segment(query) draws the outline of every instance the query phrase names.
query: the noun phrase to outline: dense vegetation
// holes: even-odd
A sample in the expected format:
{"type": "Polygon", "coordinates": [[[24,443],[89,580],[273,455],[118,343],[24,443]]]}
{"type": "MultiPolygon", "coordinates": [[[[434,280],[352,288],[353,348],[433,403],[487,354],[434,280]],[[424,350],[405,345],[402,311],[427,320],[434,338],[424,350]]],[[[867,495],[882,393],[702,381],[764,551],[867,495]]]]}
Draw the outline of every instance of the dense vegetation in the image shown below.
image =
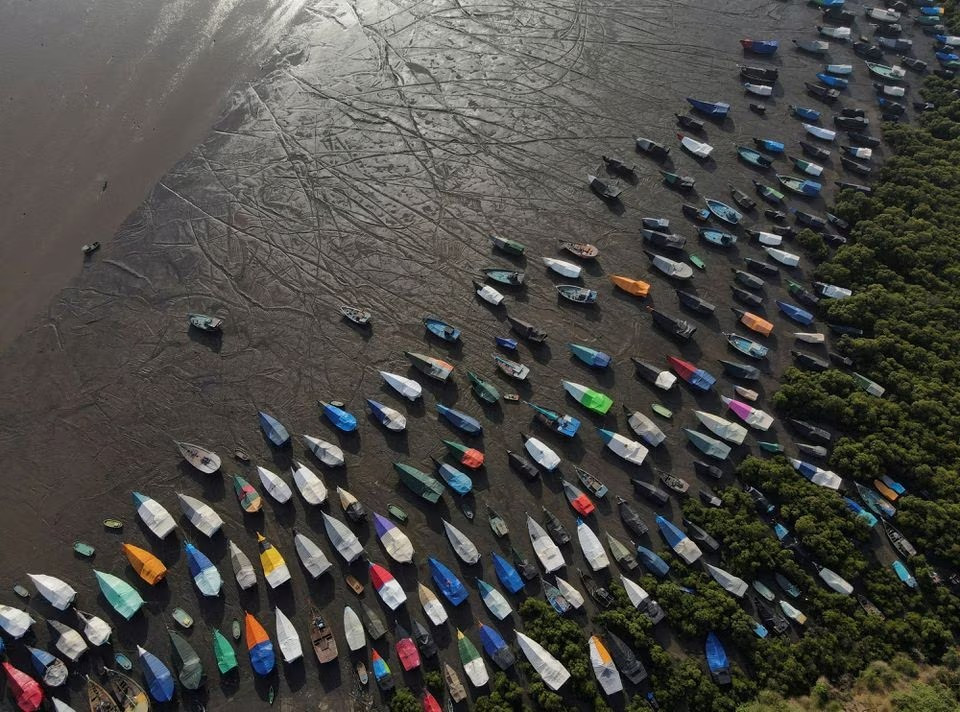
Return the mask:
{"type": "MultiPolygon", "coordinates": [[[[855,516],[836,493],[814,485],[798,475],[782,456],[746,459],[737,471],[741,481],[759,487],[777,507],[777,520],[795,536],[800,547],[786,548],[772,534],[772,520],[759,518],[753,500],[735,486],[724,490],[722,508],[707,508],[694,499],[685,501],[684,514],[723,543],[723,567],[748,581],[780,572],[802,589],[798,606],[810,617],[800,637],[755,637],[752,621],[740,604],[700,571],[677,565],[667,581],[645,576],[640,583],[663,604],[671,630],[688,644],[699,646],[712,629],[726,642],[735,662],[733,685],[722,689],[712,683],[700,658],[676,658],[655,642],[649,621],[632,608],[620,588],[611,586],[619,605],[593,618],[594,631],[613,630],[638,652],[650,671],[650,683],[663,710],[804,710],[784,698],[809,694],[817,709],[840,709],[835,684],[851,680],[873,692],[894,688],[893,676],[908,675],[912,660],[946,664],[937,675],[897,690],[890,698],[893,710],[957,709],[960,684],[955,636],[960,630],[960,602],[943,579],[960,567],[960,317],[960,99],[953,95],[954,83],[931,77],[922,92],[937,108],[920,116],[916,125],[885,125],[885,137],[897,154],[887,161],[872,196],[845,190],[839,197],[834,211],[853,225],[849,243],[831,256],[820,237],[806,230],[797,240],[818,262],[817,279],[852,288],[853,297],[820,303],[820,322],[857,326],[864,336],[841,338],[836,350],[854,360],[854,369],[886,388],[882,399],[860,390],[850,371],[837,368],[818,373],[789,368],[772,402],[780,418],[795,417],[826,425],[838,434],[827,468],[872,488],[872,480],[886,473],[909,490],[898,502],[897,525],[922,553],[908,561],[919,587],[911,591],[871,554],[880,534],[855,516]],[[834,594],[816,578],[811,562],[827,567],[851,581],[887,616],[868,615],[854,598],[834,594]]],[[[520,664],[524,690],[499,673],[476,709],[493,712],[522,709],[525,701],[547,711],[566,709],[572,698],[595,710],[610,709],[592,676],[582,624],[559,618],[544,602],[530,598],[519,608],[527,632],[554,653],[573,674],[561,697],[547,690],[525,662],[520,664]]],[[[649,709],[640,694],[625,707],[630,712],[649,709]]]]}

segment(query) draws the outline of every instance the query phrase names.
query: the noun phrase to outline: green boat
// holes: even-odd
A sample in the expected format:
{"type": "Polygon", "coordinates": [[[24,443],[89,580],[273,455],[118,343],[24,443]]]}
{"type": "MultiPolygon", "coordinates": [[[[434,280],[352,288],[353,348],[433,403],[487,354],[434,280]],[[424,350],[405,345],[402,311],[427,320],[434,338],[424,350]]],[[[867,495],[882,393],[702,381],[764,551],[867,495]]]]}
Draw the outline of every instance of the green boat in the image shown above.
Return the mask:
{"type": "Polygon", "coordinates": [[[495,235],[491,235],[490,238],[494,247],[513,255],[522,256],[525,251],[525,245],[517,241],[495,235]]]}
{"type": "Polygon", "coordinates": [[[482,270],[487,279],[503,284],[513,286],[519,286],[523,284],[525,277],[525,273],[521,271],[509,270],[493,268],[486,268],[482,270]]]}
{"type": "Polygon", "coordinates": [[[696,267],[701,270],[705,270],[706,265],[702,258],[696,255],[692,254],[687,257],[691,263],[696,267]]]}
{"type": "Polygon", "coordinates": [[[764,155],[753,149],[742,146],[737,146],[736,149],[738,154],[742,160],[749,164],[759,168],[767,168],[772,165],[772,161],[764,155]]]}
{"type": "Polygon", "coordinates": [[[389,514],[396,520],[401,523],[406,523],[408,519],[408,515],[406,513],[402,508],[395,504],[388,504],[387,509],[389,514]]]}
{"type": "Polygon", "coordinates": [[[404,351],[405,355],[409,358],[413,366],[423,374],[440,381],[446,381],[455,367],[449,363],[437,358],[415,352],[404,351]]]}
{"type": "Polygon", "coordinates": [[[686,427],[684,430],[689,440],[695,447],[706,455],[717,459],[724,460],[729,456],[731,449],[727,444],[686,427]]]}
{"type": "Polygon", "coordinates": [[[182,636],[172,631],[167,631],[175,652],[179,668],[178,677],[184,688],[188,690],[195,690],[199,688],[202,682],[204,674],[202,665],[198,654],[182,636]]]}
{"type": "Polygon", "coordinates": [[[807,179],[803,179],[791,176],[777,174],[777,178],[781,185],[788,190],[799,195],[810,197],[814,195],[806,190],[806,186],[813,182],[807,179]]]}
{"type": "Polygon", "coordinates": [[[672,411],[664,406],[658,403],[651,404],[651,409],[657,414],[666,419],[671,419],[673,415],[672,411]]]}
{"type": "Polygon", "coordinates": [[[669,172],[661,169],[659,171],[662,176],[665,183],[670,186],[683,190],[692,190],[695,185],[695,179],[689,176],[682,176],[678,174],[669,172]]]}
{"type": "Polygon", "coordinates": [[[568,381],[562,381],[562,385],[569,395],[584,407],[591,411],[601,415],[605,415],[613,404],[613,400],[605,394],[582,385],[568,381]]]}
{"type": "Polygon", "coordinates": [[[431,476],[407,464],[395,462],[394,467],[400,477],[401,482],[407,486],[410,490],[430,503],[437,503],[444,491],[443,484],[431,476]]]}
{"type": "Polygon", "coordinates": [[[96,551],[93,546],[78,540],[73,542],[73,549],[77,554],[86,558],[91,558],[95,555],[96,551]]]}
{"type": "Polygon", "coordinates": [[[868,69],[872,74],[883,79],[896,82],[903,80],[906,71],[899,67],[892,67],[871,62],[865,62],[868,69]]]}
{"type": "Polygon", "coordinates": [[[753,183],[758,194],[765,201],[773,205],[783,205],[785,200],[785,194],[777,190],[758,181],[754,180],[753,183]]]}
{"type": "Polygon", "coordinates": [[[471,389],[478,398],[487,403],[494,404],[498,402],[500,398],[499,392],[492,383],[481,377],[472,371],[468,371],[467,375],[471,385],[471,389]]]}
{"type": "Polygon", "coordinates": [[[239,666],[235,652],[226,637],[222,635],[218,629],[213,629],[213,647],[219,670],[221,674],[226,674],[239,666]]]}
{"type": "Polygon", "coordinates": [[[915,24],[923,26],[933,26],[941,23],[943,18],[939,15],[932,15],[930,16],[923,15],[912,18],[915,24]]]}
{"type": "Polygon", "coordinates": [[[778,443],[775,442],[759,441],[758,444],[761,449],[767,452],[774,453],[780,453],[784,452],[784,447],[778,443]]]}

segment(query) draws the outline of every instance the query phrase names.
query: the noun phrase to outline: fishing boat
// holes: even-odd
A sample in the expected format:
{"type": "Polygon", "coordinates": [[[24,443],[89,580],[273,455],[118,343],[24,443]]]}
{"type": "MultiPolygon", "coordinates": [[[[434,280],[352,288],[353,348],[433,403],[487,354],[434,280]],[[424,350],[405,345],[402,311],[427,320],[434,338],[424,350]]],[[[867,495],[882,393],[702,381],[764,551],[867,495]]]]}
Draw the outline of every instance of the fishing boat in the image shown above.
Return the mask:
{"type": "Polygon", "coordinates": [[[899,580],[910,589],[917,589],[917,582],[915,578],[903,562],[896,560],[891,565],[899,580]]]}
{"type": "Polygon", "coordinates": [[[258,465],[257,469],[260,480],[268,494],[272,496],[274,500],[281,504],[286,503],[292,496],[292,491],[288,484],[284,481],[275,473],[258,465]]]}
{"type": "Polygon", "coordinates": [[[777,50],[780,43],[776,40],[766,40],[740,39],[740,43],[744,51],[762,55],[773,55],[777,50]]]}
{"type": "Polygon", "coordinates": [[[773,424],[774,420],[772,416],[743,402],[725,396],[721,396],[722,402],[739,418],[750,427],[758,430],[765,431],[773,424]]]}
{"type": "Polygon", "coordinates": [[[602,154],[601,158],[604,162],[608,171],[613,173],[622,175],[631,179],[635,177],[636,169],[636,165],[629,165],[624,161],[617,157],[609,157],[602,154]]]}
{"type": "Polygon", "coordinates": [[[174,441],[175,446],[186,461],[199,471],[205,474],[211,474],[217,471],[221,465],[221,458],[214,452],[201,446],[179,441],[174,441]]]}
{"type": "Polygon", "coordinates": [[[576,285],[566,284],[554,285],[558,295],[574,303],[586,305],[593,304],[597,301],[598,293],[594,290],[576,285]]]}
{"type": "Polygon", "coordinates": [[[485,506],[488,514],[488,521],[491,529],[497,537],[502,537],[508,536],[509,530],[505,521],[495,510],[488,505],[485,506]]]}
{"type": "Polygon", "coordinates": [[[825,458],[828,453],[827,448],[822,446],[803,443],[795,443],[795,445],[801,453],[815,457],[821,458],[825,458]]]}
{"type": "MultiPolygon", "coordinates": [[[[731,268],[736,282],[754,290],[759,290],[763,288],[765,284],[764,280],[749,273],[735,268],[731,268]]],[[[740,301],[751,305],[762,306],[763,302],[762,297],[732,286],[733,295],[740,301]]]]}
{"type": "Polygon", "coordinates": [[[659,171],[665,183],[670,187],[683,192],[687,192],[694,189],[696,181],[692,176],[686,176],[660,169],[659,171]]]}
{"type": "Polygon", "coordinates": [[[627,416],[627,422],[631,429],[649,445],[655,447],[661,444],[667,438],[662,430],[648,417],[638,411],[631,410],[624,405],[623,409],[627,416]]]}
{"type": "Polygon", "coordinates": [[[756,206],[756,202],[750,198],[747,194],[732,185],[729,185],[731,196],[736,204],[742,209],[746,211],[752,211],[756,206]]]}
{"type": "MultiPolygon", "coordinates": [[[[520,574],[514,566],[496,552],[492,552],[492,557],[494,564],[494,569],[501,584],[511,593],[516,593],[524,588],[524,584],[520,574]]],[[[536,573],[535,568],[531,573],[533,577],[536,573]]]]}
{"type": "Polygon", "coordinates": [[[661,144],[646,138],[640,137],[635,137],[635,146],[637,151],[648,155],[656,160],[662,160],[668,156],[670,149],[661,144]]]}
{"type": "Polygon", "coordinates": [[[747,163],[758,168],[765,169],[772,165],[772,161],[759,152],[744,146],[737,146],[736,150],[740,158],[747,163]]]}
{"type": "Polygon", "coordinates": [[[710,631],[707,636],[705,646],[705,654],[712,679],[717,685],[724,686],[731,684],[732,680],[728,661],[725,649],[719,639],[713,631],[710,631]]]}
{"type": "Polygon", "coordinates": [[[723,202],[713,199],[705,198],[705,203],[712,214],[719,219],[732,225],[737,225],[742,220],[743,215],[733,208],[723,202]]]}
{"type": "Polygon", "coordinates": [[[737,424],[720,417],[704,411],[699,410],[695,410],[694,414],[701,423],[705,427],[720,438],[738,445],[742,444],[747,434],[747,429],[737,424]]]}
{"type": "Polygon", "coordinates": [[[640,537],[644,535],[648,532],[648,527],[643,521],[640,515],[624,498],[617,496],[616,499],[620,516],[626,528],[636,536],[640,537]]]}
{"type": "Polygon", "coordinates": [[[832,439],[832,435],[824,429],[802,420],[790,418],[788,421],[793,428],[799,433],[806,438],[818,440],[825,443],[829,443],[832,439]]]}
{"type": "Polygon", "coordinates": [[[363,308],[344,304],[339,306],[339,310],[341,315],[353,323],[363,326],[369,324],[372,317],[371,312],[363,308]]]}
{"type": "Polygon", "coordinates": [[[498,354],[492,354],[493,359],[496,366],[503,373],[511,377],[521,381],[526,379],[530,372],[529,366],[504,358],[498,354]]]}
{"type": "Polygon", "coordinates": [[[614,695],[623,691],[623,684],[615,664],[608,651],[598,636],[594,635],[589,638],[588,645],[590,658],[594,673],[601,688],[606,695],[614,695]]]}
{"type": "Polygon", "coordinates": [[[541,508],[544,515],[544,521],[546,529],[552,540],[558,545],[563,545],[569,543],[570,537],[566,529],[558,517],[544,507],[541,508]]]}
{"type": "MultiPolygon", "coordinates": [[[[103,671],[106,676],[106,685],[113,697],[119,703],[118,712],[149,712],[150,707],[149,698],[146,691],[139,683],[122,673],[105,667],[103,671]]],[[[95,708],[100,712],[108,712],[109,708],[95,708]]],[[[127,669],[132,669],[132,665],[127,669]]]]}
{"type": "Polygon", "coordinates": [[[694,364],[670,355],[667,359],[671,367],[680,378],[695,388],[705,392],[710,390],[716,381],[715,377],[702,368],[699,368],[694,364]]]}
{"type": "Polygon", "coordinates": [[[527,401],[523,401],[537,413],[536,418],[545,425],[555,431],[568,437],[574,437],[580,426],[580,421],[572,416],[560,414],[527,401]]]}
{"type": "Polygon", "coordinates": [[[869,615],[873,615],[879,617],[881,620],[885,618],[884,614],[866,597],[861,594],[857,594],[856,597],[863,610],[869,615]]]}
{"type": "Polygon", "coordinates": [[[901,13],[891,9],[886,9],[867,7],[865,10],[865,14],[867,18],[876,22],[881,23],[890,24],[899,22],[901,17],[901,13]]]}
{"type": "Polygon", "coordinates": [[[529,480],[536,480],[539,476],[539,470],[531,463],[520,455],[507,449],[508,461],[511,469],[527,478],[529,480]]]}
{"type": "MultiPolygon", "coordinates": [[[[525,273],[521,271],[493,268],[486,268],[481,270],[487,279],[503,284],[511,286],[521,286],[525,279],[525,273]]],[[[478,295],[489,301],[488,296],[493,296],[489,294],[480,295],[481,288],[475,280],[474,285],[478,291],[478,295]]],[[[502,301],[502,296],[499,292],[495,292],[501,297],[500,301],[502,301]]]]}
{"type": "Polygon", "coordinates": [[[710,212],[705,208],[699,208],[698,207],[685,203],[681,206],[683,214],[692,220],[699,222],[704,222],[708,220],[710,216],[710,212]]]}
{"type": "Polygon", "coordinates": [[[598,428],[598,433],[605,443],[607,448],[631,464],[641,466],[649,450],[641,444],[615,432],[610,430],[598,428]]]}
{"type": "Polygon", "coordinates": [[[432,658],[437,656],[438,652],[438,648],[433,636],[427,627],[415,618],[411,618],[411,623],[414,640],[418,647],[421,656],[425,658],[432,658]]]}
{"type": "Polygon", "coordinates": [[[602,608],[606,609],[612,607],[616,602],[613,596],[607,588],[597,583],[591,575],[578,568],[577,570],[584,586],[588,593],[602,608]]]}
{"type": "MultiPolygon", "coordinates": [[[[40,595],[54,608],[62,611],[71,606],[77,595],[77,591],[64,580],[48,575],[27,573],[27,576],[40,595]]],[[[15,585],[13,591],[23,598],[29,598],[29,592],[21,586],[15,585]]],[[[166,571],[164,567],[163,574],[166,571]]]]}
{"type": "Polygon", "coordinates": [[[736,243],[737,239],[735,235],[721,230],[709,228],[701,228],[697,231],[701,238],[711,244],[722,247],[728,247],[736,243]]]}
{"type": "Polygon", "coordinates": [[[717,361],[722,365],[725,374],[735,378],[747,380],[757,380],[760,376],[760,370],[753,366],[746,364],[728,361],[722,359],[717,361]]]}
{"type": "Polygon", "coordinates": [[[151,532],[159,538],[162,539],[169,535],[176,527],[175,521],[166,509],[156,501],[138,492],[132,492],[132,499],[138,515],[151,532]]]}
{"type": "Polygon", "coordinates": [[[599,179],[597,176],[588,174],[586,177],[589,186],[593,192],[601,198],[608,201],[614,201],[618,200],[623,191],[621,188],[616,188],[599,179]]]}
{"type": "Polygon", "coordinates": [[[712,118],[721,119],[726,117],[730,109],[730,105],[724,102],[710,102],[688,97],[685,99],[695,110],[712,118]]]}
{"type": "Polygon", "coordinates": [[[536,567],[518,551],[515,547],[511,546],[510,550],[513,563],[517,570],[525,581],[530,581],[538,575],[536,567]]]}
{"type": "Polygon", "coordinates": [[[527,519],[528,531],[535,553],[548,574],[565,566],[565,560],[559,548],[550,537],[545,529],[528,514],[527,519]]]}
{"type": "Polygon", "coordinates": [[[643,481],[637,478],[633,478],[631,482],[637,491],[656,505],[661,506],[665,504],[669,501],[669,497],[668,493],[652,484],[643,481]]]}
{"type": "MultiPolygon", "coordinates": [[[[187,315],[188,317],[188,322],[190,326],[202,331],[209,332],[220,332],[225,321],[221,318],[197,313],[191,313],[187,315]]],[[[87,244],[84,247],[84,253],[88,254],[96,249],[87,250],[87,244]]],[[[98,247],[100,243],[92,243],[98,247]]]]}
{"type": "Polygon", "coordinates": [[[688,535],[690,539],[706,547],[712,552],[718,551],[720,546],[719,542],[705,530],[685,518],[681,521],[688,531],[688,535]]]}
{"type": "Polygon", "coordinates": [[[619,275],[612,275],[610,278],[611,282],[617,287],[631,295],[639,297],[646,297],[649,293],[650,287],[649,283],[619,275]]]}
{"type": "Polygon", "coordinates": [[[813,563],[814,568],[821,579],[831,590],[842,595],[850,595],[853,591],[853,586],[841,576],[830,569],[813,563]]]}
{"type": "Polygon", "coordinates": [[[698,141],[682,133],[677,133],[677,137],[680,142],[682,147],[693,156],[700,159],[708,159],[714,148],[710,144],[698,141]]]}
{"type": "Polygon", "coordinates": [[[777,178],[780,183],[786,190],[799,195],[807,197],[815,197],[819,195],[822,188],[822,184],[816,181],[778,174],[777,178]]]}
{"type": "Polygon", "coordinates": [[[685,428],[684,431],[689,441],[699,450],[706,455],[718,459],[723,460],[727,458],[731,452],[731,448],[720,441],[688,428],[685,428]]]}
{"type": "Polygon", "coordinates": [[[511,325],[511,329],[520,336],[534,343],[541,343],[545,341],[547,337],[546,332],[526,322],[508,315],[507,318],[511,325]]]}
{"type": "Polygon", "coordinates": [[[768,348],[756,342],[733,333],[721,332],[731,346],[738,351],[752,358],[759,359],[765,358],[768,352],[768,348]]]}
{"type": "Polygon", "coordinates": [[[545,266],[552,271],[564,277],[572,279],[577,279],[581,276],[582,269],[580,266],[570,262],[554,258],[544,257],[542,259],[545,266]]]}
{"type": "Polygon", "coordinates": [[[897,552],[905,558],[910,558],[916,555],[917,551],[911,543],[902,533],[885,520],[881,520],[881,525],[885,534],[897,552]]]}
{"type": "Polygon", "coordinates": [[[263,411],[258,411],[258,419],[260,427],[267,438],[275,447],[284,447],[290,440],[290,435],[286,428],[275,418],[271,415],[263,411]]]}
{"type": "Polygon", "coordinates": [[[817,55],[824,55],[829,49],[829,43],[821,40],[798,40],[794,39],[793,42],[798,49],[807,53],[817,55]]]}
{"type": "Polygon", "coordinates": [[[470,682],[473,686],[478,688],[486,685],[489,680],[488,672],[478,650],[471,641],[467,638],[463,632],[458,629],[456,631],[458,651],[460,659],[467,677],[470,682]]]}
{"type": "Polygon", "coordinates": [[[896,66],[889,66],[871,62],[865,62],[870,73],[884,80],[896,82],[900,81],[905,77],[906,72],[902,67],[896,66]]]}
{"type": "Polygon", "coordinates": [[[322,550],[318,545],[295,528],[293,530],[295,548],[302,564],[313,579],[316,579],[331,568],[331,564],[322,550]]]}
{"type": "MultiPolygon", "coordinates": [[[[345,461],[343,450],[338,446],[332,443],[319,438],[303,434],[302,439],[305,445],[320,462],[329,467],[338,467],[344,465],[345,461]]],[[[420,384],[416,384],[418,389],[420,384]]]]}
{"type": "MultiPolygon", "coordinates": [[[[799,143],[804,154],[813,158],[824,161],[829,160],[831,153],[830,151],[810,143],[801,140],[799,143]]],[[[818,168],[822,173],[822,167],[815,164],[809,164],[805,162],[805,166],[809,166],[815,172],[818,168]]]]}
{"type": "Polygon", "coordinates": [[[448,342],[454,342],[458,341],[461,335],[460,329],[436,317],[427,317],[423,319],[423,323],[428,332],[442,340],[448,342]]]}
{"type": "Polygon", "coordinates": [[[771,259],[788,267],[795,267],[799,264],[800,256],[790,252],[771,247],[764,247],[763,249],[771,259]]]}
{"type": "Polygon", "coordinates": [[[616,666],[623,675],[632,683],[638,684],[647,678],[647,672],[633,650],[620,638],[608,630],[604,635],[605,643],[616,666]]]}
{"type": "Polygon", "coordinates": [[[496,235],[489,235],[490,239],[494,247],[512,255],[521,256],[525,253],[525,245],[517,241],[496,235]]]}
{"type": "MultiPolygon", "coordinates": [[[[144,601],[138,592],[132,586],[122,579],[107,573],[94,570],[98,585],[105,598],[112,608],[126,620],[130,620],[135,613],[144,605],[144,601]]],[[[20,637],[11,631],[7,630],[14,638],[20,637]]]]}
{"type": "Polygon", "coordinates": [[[747,79],[771,82],[775,82],[778,78],[779,74],[779,70],[773,67],[752,66],[737,64],[741,77],[747,79]]]}
{"type": "Polygon", "coordinates": [[[566,251],[582,259],[592,259],[597,257],[599,253],[599,249],[594,245],[587,243],[580,243],[564,240],[559,240],[559,249],[566,251]]]}
{"type": "Polygon", "coordinates": [[[231,539],[227,544],[230,552],[230,558],[236,581],[243,591],[255,585],[257,581],[255,572],[251,560],[237,546],[231,539]]]}
{"type": "Polygon", "coordinates": [[[693,271],[690,266],[656,254],[645,249],[644,252],[651,261],[653,266],[669,277],[680,280],[692,279],[693,271]]]}
{"type": "Polygon", "coordinates": [[[788,281],[787,290],[798,302],[807,306],[816,306],[820,300],[814,293],[808,290],[798,283],[792,281],[788,281]]]}
{"type": "Polygon", "coordinates": [[[873,149],[865,147],[858,147],[846,145],[841,145],[840,149],[852,157],[865,160],[870,160],[872,157],[873,149]]]}

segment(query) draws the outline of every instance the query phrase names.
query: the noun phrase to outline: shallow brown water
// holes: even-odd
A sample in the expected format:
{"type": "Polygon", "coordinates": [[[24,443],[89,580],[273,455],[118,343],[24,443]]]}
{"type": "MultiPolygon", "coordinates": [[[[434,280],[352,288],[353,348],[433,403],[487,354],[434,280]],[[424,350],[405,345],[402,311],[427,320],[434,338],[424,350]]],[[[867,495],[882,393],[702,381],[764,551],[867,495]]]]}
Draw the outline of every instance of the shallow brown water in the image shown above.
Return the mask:
{"type": "MultiPolygon", "coordinates": [[[[295,495],[292,505],[266,505],[263,516],[242,515],[227,478],[201,476],[179,460],[171,439],[204,443],[224,456],[224,475],[240,472],[257,485],[255,470],[228,457],[238,445],[284,477],[292,458],[305,460],[332,487],[343,484],[373,511],[399,501],[412,516],[406,528],[418,551],[416,567],[390,566],[411,597],[407,612],[424,621],[412,582],[429,578],[424,557],[435,554],[472,584],[474,575],[496,582],[487,552],[497,547],[481,513],[490,502],[507,518],[515,545],[532,557],[522,514],[545,505],[575,529],[556,474],[528,486],[507,469],[504,448],[520,449],[519,431],[532,429],[560,452],[567,477],[578,462],[654,519],[655,513],[632,493],[630,477],[654,481],[653,465],[697,483],[682,428],[695,426],[694,407],[718,413],[733,384],[721,377],[714,392],[700,397],[683,385],[665,396],[634,378],[630,355],[665,364],[666,355],[683,355],[719,376],[718,358],[737,360],[719,334],[733,329],[728,268],[762,252],[745,239],[729,252],[708,249],[679,211],[684,199],[662,186],[655,164],[633,152],[633,136],[645,135],[673,146],[671,166],[698,179],[699,195],[726,199],[730,182],[749,192],[752,173],[736,160],[733,146],[760,135],[785,140],[799,156],[800,123],[786,115],[788,102],[825,108],[800,92],[823,62],[791,51],[790,37],[810,37],[819,14],[798,4],[672,4],[331,2],[310,5],[259,81],[240,89],[210,134],[161,180],[116,236],[3,355],[0,457],[4,464],[5,526],[2,591],[35,570],[64,577],[80,590],[80,606],[108,616],[88,563],[72,558],[70,543],[78,536],[98,546],[95,567],[135,579],[118,548],[121,540],[150,547],[171,567],[170,583],[144,592],[150,611],[116,627],[116,648],[129,651],[139,643],[167,659],[169,611],[181,604],[199,620],[190,636],[210,672],[208,709],[261,707],[271,681],[291,710],[342,701],[354,685],[348,655],[320,671],[312,658],[280,671],[276,679],[254,681],[243,653],[238,685],[221,683],[210,651],[210,626],[226,629],[243,608],[255,612],[273,635],[273,607],[278,604],[304,631],[307,602],[320,604],[342,639],[342,606],[356,601],[341,579],[347,568],[330,548],[334,575],[308,583],[293,550],[291,529],[296,525],[328,549],[321,518],[295,495]],[[464,372],[475,370],[511,390],[492,367],[493,337],[508,333],[503,311],[491,310],[473,295],[469,280],[482,266],[524,265],[530,286],[508,294],[506,311],[548,329],[549,345],[519,355],[533,370],[524,398],[578,415],[585,423],[577,439],[561,442],[532,425],[524,405],[481,408],[468,389],[464,372]],[[652,327],[644,303],[679,314],[671,283],[652,271],[641,249],[640,217],[665,215],[709,266],[691,282],[697,293],[718,304],[716,317],[698,320],[695,340],[680,347],[652,327]],[[477,519],[469,524],[449,493],[437,507],[422,506],[397,484],[391,463],[400,460],[428,469],[443,436],[467,440],[487,453],[488,465],[475,479],[477,519]],[[187,525],[162,545],[139,525],[129,501],[133,488],[154,497],[177,514],[176,491],[200,496],[226,520],[225,532],[209,542],[187,525]],[[655,401],[675,410],[666,441],[641,468],[628,467],[605,450],[591,423],[628,432],[619,404],[648,412],[655,401]],[[781,80],[764,119],[749,112],[736,75],[744,25],[751,35],[780,37],[781,80]],[[586,309],[560,303],[539,257],[556,255],[556,238],[583,239],[601,247],[600,259],[585,266],[583,283],[601,292],[598,306],[586,309]],[[288,559],[294,582],[283,591],[237,593],[226,552],[229,537],[254,557],[256,531],[263,531],[288,559]],[[676,146],[673,112],[684,112],[686,95],[732,103],[732,119],[706,128],[717,161],[699,165],[676,146]],[[386,389],[377,370],[411,374],[403,350],[423,351],[454,361],[458,372],[447,386],[424,382],[425,402],[410,407],[386,389]],[[347,453],[347,468],[324,472],[298,442],[284,452],[271,449],[257,428],[256,409],[271,411],[291,430],[338,441],[347,453]],[[602,171],[601,153],[623,156],[637,163],[639,180],[626,188],[621,209],[611,209],[588,192],[583,176],[602,171]],[[187,537],[213,558],[228,581],[219,601],[199,601],[180,552],[187,537]],[[602,389],[617,402],[606,418],[592,417],[562,394],[562,377],[602,389]],[[408,413],[408,433],[390,437],[363,414],[365,397],[373,397],[408,413]],[[485,554],[483,566],[461,567],[442,534],[442,516],[467,533],[485,554]],[[361,421],[359,434],[341,437],[318,414],[316,399],[342,399],[361,421]],[[435,401],[463,409],[484,421],[483,438],[461,437],[435,416],[435,401]],[[420,320],[432,312],[463,328],[463,344],[452,350],[425,336],[420,320]],[[574,340],[612,354],[615,366],[599,374],[571,359],[564,345],[574,340]],[[228,320],[222,340],[187,331],[184,315],[192,310],[219,314],[228,320]],[[646,303],[613,291],[607,276],[617,273],[648,280],[653,287],[646,303]],[[376,315],[369,333],[347,326],[336,312],[341,301],[366,305],[376,315]],[[492,253],[486,236],[494,231],[528,244],[526,261],[492,253]],[[128,523],[121,538],[100,529],[104,516],[119,516],[128,523]]],[[[788,359],[795,327],[775,312],[786,281],[773,280],[766,288],[767,314],[776,327],[761,393],[771,394],[788,359]]],[[[877,121],[869,79],[848,48],[836,48],[827,61],[857,64],[851,95],[842,104],[866,106],[877,121]]],[[[474,592],[438,638],[490,618],[474,592]]],[[[595,525],[627,541],[615,510],[603,502],[595,525]]],[[[373,561],[388,563],[370,526],[357,528],[373,561]]],[[[576,545],[566,550],[569,581],[584,562],[576,545]]],[[[663,630],[661,640],[675,652],[698,641],[673,641],[663,630]]],[[[445,645],[442,655],[457,668],[455,646],[445,645]]],[[[52,611],[36,598],[31,607],[43,617],[52,611]]],[[[520,621],[516,615],[497,626],[506,633],[520,621]]],[[[757,450],[752,436],[736,456],[757,450]]],[[[663,509],[680,522],[675,500],[663,509]]],[[[348,569],[366,581],[363,566],[348,569]]],[[[370,589],[364,601],[380,606],[370,589]]]]}

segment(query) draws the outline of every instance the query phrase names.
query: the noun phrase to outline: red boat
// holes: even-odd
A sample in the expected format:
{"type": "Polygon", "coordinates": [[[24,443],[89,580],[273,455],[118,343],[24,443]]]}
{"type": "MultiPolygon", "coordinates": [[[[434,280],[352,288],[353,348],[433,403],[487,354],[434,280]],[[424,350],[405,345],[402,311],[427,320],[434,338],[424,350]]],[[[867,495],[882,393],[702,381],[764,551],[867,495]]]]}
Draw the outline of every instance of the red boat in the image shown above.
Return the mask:
{"type": "Polygon", "coordinates": [[[424,690],[424,693],[421,699],[424,712],[442,712],[442,708],[436,699],[428,690],[424,690]]]}
{"type": "Polygon", "coordinates": [[[563,485],[564,491],[569,503],[573,509],[583,516],[587,516],[595,511],[595,506],[585,493],[570,482],[564,480],[563,485]]]}
{"type": "Polygon", "coordinates": [[[24,712],[32,712],[41,709],[44,698],[44,693],[39,683],[28,675],[7,662],[1,663],[8,679],[10,689],[19,709],[24,712]]]}
{"type": "Polygon", "coordinates": [[[398,623],[396,629],[397,642],[395,647],[402,666],[405,671],[409,671],[420,667],[421,663],[420,655],[416,645],[409,633],[398,623]]]}

